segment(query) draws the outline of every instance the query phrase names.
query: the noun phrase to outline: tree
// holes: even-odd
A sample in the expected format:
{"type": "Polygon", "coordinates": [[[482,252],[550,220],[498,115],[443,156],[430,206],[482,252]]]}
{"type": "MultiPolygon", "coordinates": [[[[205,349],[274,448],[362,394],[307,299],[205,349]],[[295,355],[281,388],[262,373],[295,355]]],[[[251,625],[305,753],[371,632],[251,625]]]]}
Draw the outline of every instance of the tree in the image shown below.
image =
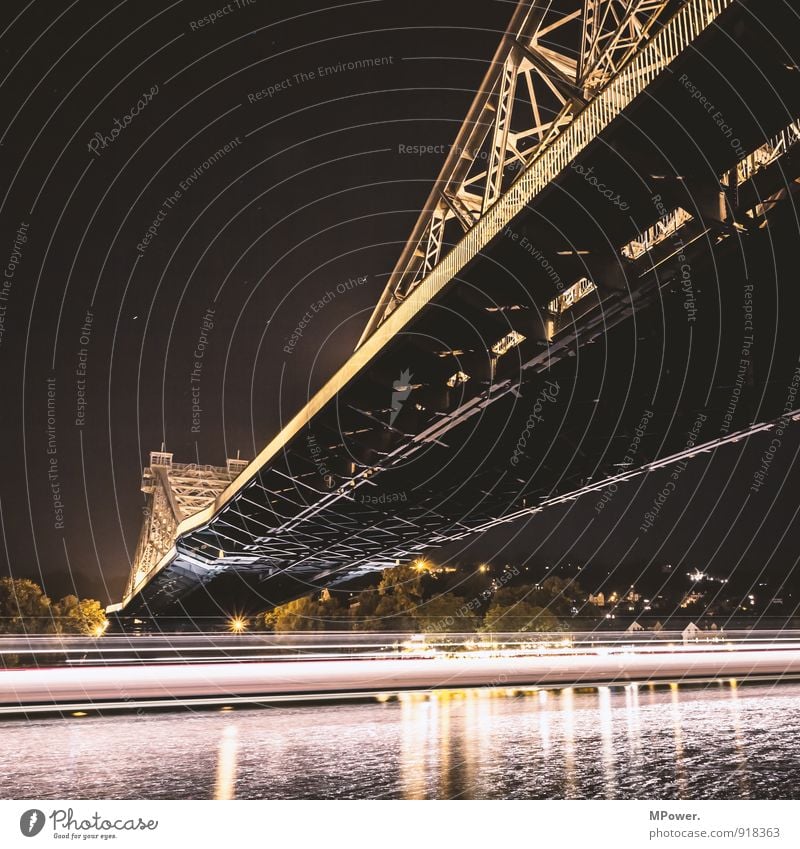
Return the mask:
{"type": "Polygon", "coordinates": [[[514,598],[512,594],[500,591],[496,595],[486,612],[481,630],[485,632],[490,631],[531,632],[544,632],[559,631],[562,627],[559,621],[550,611],[523,598],[514,598]]]}
{"type": "Polygon", "coordinates": [[[309,596],[294,600],[274,608],[263,615],[263,619],[267,627],[274,631],[292,631],[317,630],[315,624],[319,607],[314,599],[309,596]]]}
{"type": "Polygon", "coordinates": [[[377,588],[373,587],[358,592],[356,603],[350,606],[349,612],[352,629],[357,630],[367,630],[378,631],[382,630],[381,620],[377,618],[377,612],[381,599],[377,588]]]}
{"type": "Polygon", "coordinates": [[[384,570],[378,588],[378,592],[381,597],[394,597],[397,607],[406,610],[413,610],[421,601],[423,597],[423,590],[424,572],[410,565],[403,565],[384,570]]]}
{"type": "Polygon", "coordinates": [[[103,607],[98,601],[89,599],[80,600],[74,595],[68,595],[51,605],[52,615],[52,628],[56,633],[69,634],[78,634],[94,636],[99,636],[103,634],[107,625],[107,621],[103,607]]]}
{"type": "Polygon", "coordinates": [[[50,600],[36,583],[27,579],[0,578],[0,633],[42,633],[52,630],[51,605],[50,600]]]}
{"type": "Polygon", "coordinates": [[[434,633],[459,632],[474,632],[477,628],[479,623],[472,611],[468,608],[464,599],[458,596],[449,594],[442,594],[419,605],[414,612],[414,617],[419,631],[434,633]]]}
{"type": "Polygon", "coordinates": [[[409,565],[402,565],[384,570],[377,590],[370,589],[364,591],[359,595],[358,606],[355,612],[357,619],[353,625],[359,629],[375,631],[412,631],[418,629],[414,613],[422,602],[425,576],[423,571],[409,565]]]}
{"type": "Polygon", "coordinates": [[[337,628],[337,620],[341,620],[342,610],[337,600],[329,594],[321,599],[315,596],[306,596],[276,607],[264,614],[263,619],[267,627],[275,631],[308,631],[333,630],[337,628]]]}
{"type": "Polygon", "coordinates": [[[34,634],[59,633],[99,635],[105,630],[107,619],[99,601],[87,599],[79,599],[73,595],[69,595],[54,603],[43,592],[39,585],[28,579],[0,578],[0,633],[29,633],[34,634]]]}
{"type": "Polygon", "coordinates": [[[542,581],[540,588],[534,591],[533,597],[529,599],[532,603],[545,607],[556,615],[570,616],[572,607],[580,607],[586,595],[576,580],[555,576],[551,576],[542,581]]]}

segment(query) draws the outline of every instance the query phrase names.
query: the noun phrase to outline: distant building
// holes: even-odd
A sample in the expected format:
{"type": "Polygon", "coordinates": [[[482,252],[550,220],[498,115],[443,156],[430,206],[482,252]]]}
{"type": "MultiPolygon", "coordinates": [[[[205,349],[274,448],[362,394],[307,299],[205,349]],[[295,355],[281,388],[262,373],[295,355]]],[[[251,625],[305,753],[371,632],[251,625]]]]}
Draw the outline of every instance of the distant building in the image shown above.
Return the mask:
{"type": "Polygon", "coordinates": [[[643,626],[635,621],[626,629],[626,633],[635,633],[640,632],[645,630],[643,626]]]}
{"type": "Polygon", "coordinates": [[[690,622],[684,629],[682,632],[682,636],[684,643],[698,638],[702,631],[694,622],[690,622]]]}
{"type": "Polygon", "coordinates": [[[641,600],[641,596],[635,589],[633,585],[632,585],[629,590],[625,597],[627,601],[632,602],[637,602],[641,600]]]}
{"type": "Polygon", "coordinates": [[[601,592],[599,592],[595,594],[590,593],[588,599],[589,603],[595,605],[599,607],[605,607],[605,595],[601,592]]]}

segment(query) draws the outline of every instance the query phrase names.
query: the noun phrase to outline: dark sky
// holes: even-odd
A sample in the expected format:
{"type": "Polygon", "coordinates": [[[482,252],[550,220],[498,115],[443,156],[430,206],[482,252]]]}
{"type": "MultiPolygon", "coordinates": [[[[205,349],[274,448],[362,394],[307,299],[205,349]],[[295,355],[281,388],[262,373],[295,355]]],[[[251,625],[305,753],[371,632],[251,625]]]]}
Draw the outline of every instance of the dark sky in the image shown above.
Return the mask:
{"type": "MultiPolygon", "coordinates": [[[[511,0],[331,3],[252,1],[220,7],[206,2],[35,2],[5,5],[0,15],[0,68],[3,111],[0,258],[13,273],[5,294],[0,355],[2,390],[2,570],[43,580],[55,596],[73,587],[106,601],[119,599],[136,543],[144,498],[139,491],[142,464],[163,441],[178,461],[222,464],[227,456],[251,457],[353,349],[445,157],[441,151],[416,155],[404,151],[411,145],[446,146],[454,138],[515,5],[511,0]],[[314,316],[288,358],[286,340],[315,300],[348,279],[360,281],[314,316]],[[192,432],[192,386],[200,392],[199,432],[192,432]],[[200,341],[205,341],[199,380],[191,380],[200,341]],[[370,69],[346,66],[379,59],[370,69]]],[[[632,483],[599,515],[593,498],[481,541],[470,554],[578,559],[613,566],[619,559],[712,562],[722,569],[769,567],[778,578],[790,574],[797,555],[797,438],[787,435],[766,486],[742,508],[742,498],[764,446],[731,450],[686,471],[677,497],[645,543],[628,553],[627,544],[660,482],[632,483]]]]}

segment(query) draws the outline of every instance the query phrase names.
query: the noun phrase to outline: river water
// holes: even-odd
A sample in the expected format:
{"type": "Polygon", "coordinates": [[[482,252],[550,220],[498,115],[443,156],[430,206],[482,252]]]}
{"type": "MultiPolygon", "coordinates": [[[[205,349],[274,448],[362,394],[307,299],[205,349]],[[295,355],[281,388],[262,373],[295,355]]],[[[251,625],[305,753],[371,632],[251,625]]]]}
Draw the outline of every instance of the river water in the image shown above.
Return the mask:
{"type": "Polygon", "coordinates": [[[549,691],[512,695],[479,691],[408,695],[384,702],[302,705],[242,709],[2,722],[0,726],[0,796],[7,798],[480,798],[797,798],[800,781],[800,684],[740,686],[727,682],[703,687],[650,687],[549,691]]]}

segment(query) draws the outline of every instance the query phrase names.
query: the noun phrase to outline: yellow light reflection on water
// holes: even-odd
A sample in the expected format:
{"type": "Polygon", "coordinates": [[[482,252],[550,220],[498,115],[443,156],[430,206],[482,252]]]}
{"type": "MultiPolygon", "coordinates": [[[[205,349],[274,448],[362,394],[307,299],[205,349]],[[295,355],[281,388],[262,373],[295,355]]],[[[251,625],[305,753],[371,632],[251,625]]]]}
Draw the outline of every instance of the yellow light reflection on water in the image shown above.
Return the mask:
{"type": "Polygon", "coordinates": [[[670,682],[671,707],[675,752],[675,772],[679,798],[685,798],[687,793],[687,780],[684,749],[679,698],[679,688],[677,682],[670,682]]]}
{"type": "Polygon", "coordinates": [[[599,686],[598,691],[599,723],[602,745],[602,761],[605,792],[606,798],[615,798],[617,794],[617,787],[614,744],[613,737],[613,714],[611,700],[611,689],[607,686],[599,686]]]}
{"type": "Polygon", "coordinates": [[[562,690],[560,704],[562,713],[563,729],[565,784],[565,798],[578,798],[578,785],[576,779],[574,730],[574,690],[571,686],[562,690]]]}
{"type": "Polygon", "coordinates": [[[426,788],[427,756],[426,740],[431,713],[427,696],[422,693],[405,692],[397,695],[401,706],[401,732],[400,777],[403,799],[427,799],[426,788]]]}
{"type": "Polygon", "coordinates": [[[236,726],[227,726],[223,731],[222,737],[219,745],[216,778],[215,795],[215,800],[230,800],[235,798],[236,773],[237,769],[238,739],[236,726]]]}
{"type": "Polygon", "coordinates": [[[730,698],[726,701],[730,708],[730,717],[732,725],[735,757],[734,758],[736,773],[739,783],[741,798],[751,798],[750,773],[744,734],[743,733],[740,713],[743,705],[739,702],[738,684],[737,679],[731,678],[728,683],[730,684],[730,698]]]}

